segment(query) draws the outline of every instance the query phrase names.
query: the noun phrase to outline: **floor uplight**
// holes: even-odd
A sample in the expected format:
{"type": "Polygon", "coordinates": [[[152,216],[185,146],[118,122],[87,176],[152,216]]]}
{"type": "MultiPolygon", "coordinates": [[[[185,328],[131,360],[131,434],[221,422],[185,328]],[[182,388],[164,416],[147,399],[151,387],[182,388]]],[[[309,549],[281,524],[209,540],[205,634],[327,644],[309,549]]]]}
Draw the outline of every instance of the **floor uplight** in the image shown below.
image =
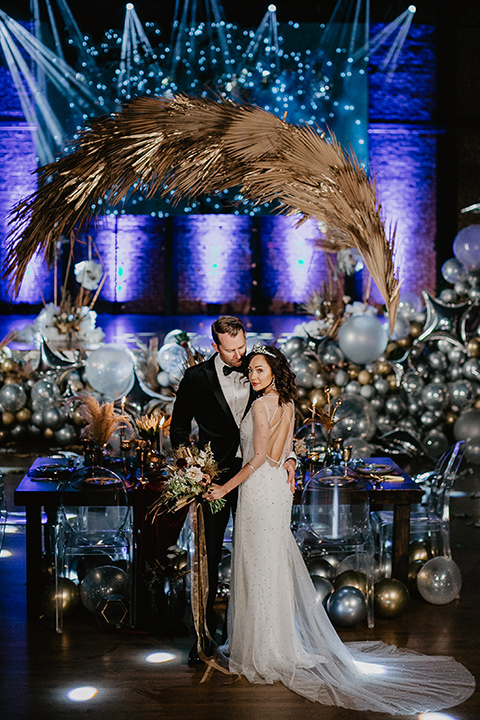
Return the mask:
{"type": "Polygon", "coordinates": [[[9,550],[3,549],[0,552],[0,558],[3,558],[12,557],[12,553],[9,550]]]}
{"type": "Polygon", "coordinates": [[[75,702],[82,702],[90,700],[97,694],[97,688],[90,686],[84,686],[73,689],[67,693],[67,697],[71,700],[75,702]]]}
{"type": "Polygon", "coordinates": [[[418,720],[456,720],[454,716],[440,712],[427,712],[420,714],[418,720]]]}
{"type": "Polygon", "coordinates": [[[157,653],[152,653],[146,657],[146,661],[153,664],[160,663],[168,662],[174,659],[176,655],[166,652],[155,652],[157,653]]]}

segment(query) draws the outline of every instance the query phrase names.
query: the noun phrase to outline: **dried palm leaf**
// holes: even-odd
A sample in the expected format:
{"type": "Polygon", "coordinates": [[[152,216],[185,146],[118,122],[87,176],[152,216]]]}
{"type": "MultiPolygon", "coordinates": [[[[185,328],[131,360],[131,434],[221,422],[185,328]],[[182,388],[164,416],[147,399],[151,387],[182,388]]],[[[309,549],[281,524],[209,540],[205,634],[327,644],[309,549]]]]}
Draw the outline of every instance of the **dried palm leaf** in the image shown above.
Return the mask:
{"type": "Polygon", "coordinates": [[[94,397],[87,393],[79,393],[77,397],[82,402],[78,408],[78,413],[87,423],[82,430],[82,437],[92,440],[102,447],[106,445],[110,438],[117,429],[121,427],[128,427],[133,433],[133,428],[129,416],[125,414],[116,412],[114,406],[114,402],[105,403],[101,403],[94,397]]]}
{"type": "Polygon", "coordinates": [[[345,246],[358,248],[385,301],[392,328],[398,307],[398,284],[393,261],[395,230],[386,232],[375,187],[352,153],[346,153],[333,136],[328,138],[312,127],[292,125],[257,107],[180,95],[172,99],[138,98],[114,115],[97,119],[80,136],[70,154],[39,170],[40,188],[15,207],[12,215],[13,231],[5,267],[17,290],[33,255],[39,249],[51,260],[56,242],[62,234],[67,236],[89,221],[101,202],[118,205],[137,190],[149,197],[158,192],[173,199],[190,198],[239,186],[241,195],[258,204],[275,201],[280,211],[289,215],[302,214],[304,219],[311,217],[325,224],[329,238],[345,246]]]}

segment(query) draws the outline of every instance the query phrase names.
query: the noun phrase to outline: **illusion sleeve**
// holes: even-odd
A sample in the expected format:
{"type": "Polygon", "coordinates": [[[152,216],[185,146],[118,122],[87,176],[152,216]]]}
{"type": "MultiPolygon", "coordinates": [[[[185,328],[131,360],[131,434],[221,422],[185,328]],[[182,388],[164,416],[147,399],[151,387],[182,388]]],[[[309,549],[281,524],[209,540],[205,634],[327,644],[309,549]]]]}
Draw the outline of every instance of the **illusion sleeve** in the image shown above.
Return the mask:
{"type": "Polygon", "coordinates": [[[265,404],[260,397],[253,404],[251,409],[253,422],[253,445],[254,453],[253,457],[247,460],[247,464],[251,469],[256,470],[265,462],[267,458],[269,435],[269,423],[268,410],[265,404]]]}

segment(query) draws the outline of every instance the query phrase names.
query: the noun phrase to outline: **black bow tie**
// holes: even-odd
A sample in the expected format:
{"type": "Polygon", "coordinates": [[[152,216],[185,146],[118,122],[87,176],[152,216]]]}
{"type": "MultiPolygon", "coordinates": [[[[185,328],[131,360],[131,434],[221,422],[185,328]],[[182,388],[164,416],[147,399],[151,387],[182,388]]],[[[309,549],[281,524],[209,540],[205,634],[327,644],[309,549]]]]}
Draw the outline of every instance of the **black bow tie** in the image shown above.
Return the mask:
{"type": "Polygon", "coordinates": [[[223,375],[228,376],[233,372],[243,373],[243,369],[240,365],[240,367],[229,366],[225,365],[223,367],[223,375]]]}

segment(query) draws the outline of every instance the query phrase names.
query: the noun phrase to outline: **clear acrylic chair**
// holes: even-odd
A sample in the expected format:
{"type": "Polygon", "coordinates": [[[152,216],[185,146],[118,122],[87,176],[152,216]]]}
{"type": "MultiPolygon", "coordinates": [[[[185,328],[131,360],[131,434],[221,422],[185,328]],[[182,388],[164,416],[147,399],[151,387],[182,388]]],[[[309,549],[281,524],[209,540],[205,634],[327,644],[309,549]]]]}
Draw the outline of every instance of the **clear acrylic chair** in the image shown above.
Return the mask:
{"type": "Polygon", "coordinates": [[[3,548],[3,545],[8,514],[6,504],[4,484],[3,474],[0,472],[0,552],[3,548]]]}
{"type": "Polygon", "coordinates": [[[101,572],[96,586],[89,587],[86,608],[95,611],[93,604],[106,602],[118,587],[119,577],[121,581],[121,595],[126,608],[131,609],[131,574],[133,544],[132,519],[132,509],[129,505],[127,489],[124,479],[109,469],[99,467],[80,468],[72,474],[62,494],[55,531],[56,628],[57,633],[63,633],[64,613],[62,583],[64,578],[77,584],[80,592],[82,582],[89,573],[105,567],[118,568],[117,579],[115,573],[102,571],[110,579],[102,584],[101,572]],[[75,489],[88,490],[91,505],[75,505],[75,489]],[[112,578],[117,584],[116,588],[112,584],[112,578]]]}
{"type": "Polygon", "coordinates": [[[332,467],[321,470],[311,476],[303,490],[301,500],[301,516],[296,533],[296,539],[307,563],[320,560],[328,570],[328,579],[332,580],[345,570],[355,570],[365,574],[367,614],[367,623],[369,628],[374,627],[374,539],[370,522],[370,508],[367,494],[359,491],[357,484],[343,476],[343,468],[332,467]]]}
{"type": "MultiPolygon", "coordinates": [[[[458,441],[445,452],[438,460],[435,469],[420,474],[414,477],[415,481],[425,489],[423,504],[412,511],[410,519],[410,540],[424,540],[428,544],[432,555],[442,555],[447,558],[451,559],[450,530],[450,493],[458,473],[464,453],[465,441],[458,441]]],[[[378,546],[380,568],[388,573],[393,523],[393,512],[386,510],[372,513],[372,525],[378,546]]]]}

